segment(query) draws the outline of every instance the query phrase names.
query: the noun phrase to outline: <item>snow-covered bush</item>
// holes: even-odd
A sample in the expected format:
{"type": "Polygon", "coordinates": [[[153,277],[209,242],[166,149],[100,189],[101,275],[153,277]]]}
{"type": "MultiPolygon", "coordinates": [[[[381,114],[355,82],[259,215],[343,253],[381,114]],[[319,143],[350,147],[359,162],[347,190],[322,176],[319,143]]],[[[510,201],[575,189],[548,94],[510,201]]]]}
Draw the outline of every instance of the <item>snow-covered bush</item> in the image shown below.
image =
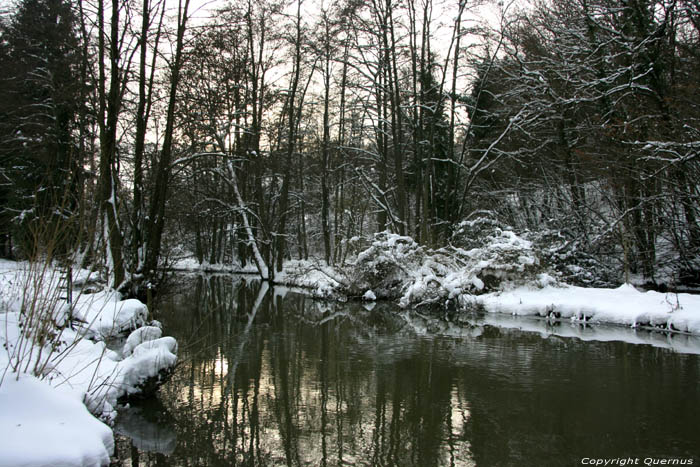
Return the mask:
{"type": "Polygon", "coordinates": [[[406,284],[399,304],[403,307],[416,306],[448,305],[462,294],[474,292],[483,289],[483,282],[478,279],[469,268],[469,258],[463,255],[461,250],[450,248],[431,252],[420,266],[412,271],[410,282],[406,284]]]}
{"type": "Polygon", "coordinates": [[[471,229],[472,233],[477,232],[482,236],[468,235],[459,244],[434,251],[418,245],[412,238],[384,232],[375,235],[370,246],[358,254],[355,260],[344,267],[346,293],[355,297],[397,299],[402,307],[456,303],[462,294],[476,294],[499,289],[507,283],[522,283],[528,281],[535,283],[540,272],[539,262],[530,242],[509,230],[503,230],[495,222],[480,220],[462,223],[458,232],[464,234],[471,229]]]}
{"type": "Polygon", "coordinates": [[[6,334],[11,334],[11,330],[17,330],[17,335],[5,336],[4,348],[7,352],[9,368],[15,373],[28,373],[40,379],[45,378],[50,360],[70,350],[72,346],[67,343],[64,332],[71,323],[73,309],[61,298],[60,273],[47,261],[26,262],[23,267],[12,274],[4,274],[0,289],[3,293],[2,311],[6,320],[5,330],[6,334]],[[16,327],[6,325],[11,312],[16,321],[16,327]]]}
{"type": "Polygon", "coordinates": [[[480,248],[474,248],[463,253],[470,259],[470,271],[484,283],[483,291],[495,290],[501,287],[504,282],[522,283],[534,280],[541,270],[537,256],[531,242],[508,230],[504,231],[496,230],[491,235],[484,239],[484,245],[480,248]]]}
{"type": "Polygon", "coordinates": [[[457,247],[449,247],[438,250],[429,255],[421,268],[416,270],[411,284],[407,287],[400,302],[401,306],[414,306],[437,303],[451,304],[456,302],[465,294],[479,294],[502,289],[510,284],[519,284],[529,282],[538,285],[540,278],[538,260],[530,243],[511,231],[502,231],[498,230],[482,240],[482,246],[467,250],[457,247]]]}
{"type": "Polygon", "coordinates": [[[523,283],[541,284],[543,276],[539,260],[531,242],[499,223],[488,213],[473,220],[461,222],[456,228],[451,240],[451,246],[437,250],[424,253],[421,264],[410,271],[410,280],[404,287],[400,305],[406,307],[413,307],[437,304],[441,306],[456,304],[466,295],[484,293],[523,283]]]}
{"type": "Polygon", "coordinates": [[[377,299],[390,299],[400,297],[407,282],[411,279],[413,272],[421,266],[425,258],[425,250],[410,237],[397,235],[386,231],[375,234],[372,242],[369,247],[357,254],[355,259],[342,268],[345,278],[342,282],[344,291],[347,295],[362,297],[370,290],[377,299]]]}
{"type": "Polygon", "coordinates": [[[497,214],[492,211],[478,211],[472,214],[473,219],[460,222],[454,229],[449,242],[452,245],[467,250],[484,247],[484,239],[489,237],[495,232],[501,230],[513,230],[497,219],[497,214]]]}
{"type": "Polygon", "coordinates": [[[529,233],[528,237],[532,242],[540,260],[542,267],[559,280],[568,284],[589,287],[607,287],[619,285],[615,277],[615,272],[610,266],[603,263],[587,250],[579,239],[572,238],[558,230],[544,230],[529,233]]]}
{"type": "Polygon", "coordinates": [[[460,255],[464,257],[467,264],[467,269],[483,283],[483,291],[495,290],[501,287],[504,282],[520,283],[534,281],[537,275],[542,272],[539,259],[532,242],[517,234],[507,226],[502,225],[491,217],[484,216],[471,220],[461,222],[455,230],[450,243],[460,255]]]}

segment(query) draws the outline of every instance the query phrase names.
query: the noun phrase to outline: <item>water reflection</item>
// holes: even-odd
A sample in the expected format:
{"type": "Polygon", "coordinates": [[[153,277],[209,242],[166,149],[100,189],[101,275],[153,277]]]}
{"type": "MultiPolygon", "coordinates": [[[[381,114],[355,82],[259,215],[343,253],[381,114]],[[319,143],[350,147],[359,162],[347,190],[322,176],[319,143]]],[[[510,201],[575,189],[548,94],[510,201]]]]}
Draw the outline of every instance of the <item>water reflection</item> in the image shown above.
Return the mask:
{"type": "Polygon", "coordinates": [[[138,451],[142,451],[170,455],[174,453],[177,442],[177,435],[175,431],[175,421],[166,407],[162,404],[158,398],[148,398],[137,405],[121,409],[114,427],[115,433],[129,438],[133,447],[138,451]]]}
{"type": "Polygon", "coordinates": [[[137,437],[117,444],[123,465],[401,465],[574,465],[583,456],[693,456],[700,461],[695,431],[699,415],[698,357],[617,342],[590,343],[553,336],[545,340],[536,334],[385,310],[381,304],[371,311],[359,305],[325,303],[230,276],[192,277],[156,316],[181,343],[180,364],[171,382],[160,389],[160,399],[175,422],[160,424],[176,431],[176,447],[152,449],[137,437]]]}

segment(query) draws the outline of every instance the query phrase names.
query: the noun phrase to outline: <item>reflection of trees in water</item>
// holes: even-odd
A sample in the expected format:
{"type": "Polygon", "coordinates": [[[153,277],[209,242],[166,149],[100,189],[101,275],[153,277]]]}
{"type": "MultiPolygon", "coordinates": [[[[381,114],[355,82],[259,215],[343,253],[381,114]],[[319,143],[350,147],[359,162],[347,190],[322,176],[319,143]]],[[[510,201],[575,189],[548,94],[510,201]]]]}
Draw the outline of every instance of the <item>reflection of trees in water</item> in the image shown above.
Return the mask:
{"type": "Polygon", "coordinates": [[[451,455],[466,457],[469,453],[467,443],[451,430],[456,411],[459,417],[468,418],[466,403],[454,394],[452,371],[436,361],[438,342],[423,341],[417,346],[403,346],[399,335],[406,330],[403,318],[376,310],[369,312],[356,305],[318,302],[297,294],[275,295],[257,283],[235,280],[228,276],[198,277],[194,286],[183,291],[185,299],[171,307],[165,304],[161,312],[167,327],[183,344],[182,363],[171,383],[160,391],[178,421],[178,446],[173,456],[184,465],[369,465],[444,465],[451,455]]]}
{"type": "Polygon", "coordinates": [[[160,310],[166,329],[181,342],[181,364],[170,383],[160,389],[161,398],[177,420],[177,447],[170,457],[142,452],[140,465],[506,465],[572,465],[595,449],[596,455],[616,457],[626,445],[626,452],[679,456],[698,451],[693,435],[700,413],[699,359],[692,355],[681,356],[665,350],[616,342],[589,342],[477,325],[413,313],[382,309],[381,303],[370,313],[360,305],[313,301],[300,295],[262,288],[259,282],[251,283],[222,276],[200,278],[160,310]],[[651,451],[650,444],[664,447],[665,451],[651,451]],[[608,435],[597,436],[602,428],[608,435]]]}

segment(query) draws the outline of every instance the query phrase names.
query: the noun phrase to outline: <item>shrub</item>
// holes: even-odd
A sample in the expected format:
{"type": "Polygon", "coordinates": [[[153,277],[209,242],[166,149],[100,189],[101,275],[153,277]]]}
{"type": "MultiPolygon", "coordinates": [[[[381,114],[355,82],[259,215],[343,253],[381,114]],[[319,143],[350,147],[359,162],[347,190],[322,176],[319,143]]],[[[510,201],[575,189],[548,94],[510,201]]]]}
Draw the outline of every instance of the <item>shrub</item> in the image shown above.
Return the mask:
{"type": "Polygon", "coordinates": [[[527,236],[532,242],[542,265],[547,271],[559,280],[568,284],[586,287],[607,287],[619,285],[619,281],[615,279],[617,275],[611,267],[602,262],[587,250],[580,240],[573,238],[558,230],[545,230],[531,233],[527,236]]]}
{"type": "Polygon", "coordinates": [[[411,276],[411,271],[421,265],[425,258],[425,251],[411,237],[398,235],[386,231],[375,234],[369,247],[357,254],[355,260],[347,264],[343,269],[346,294],[354,296],[363,296],[367,290],[371,290],[377,298],[397,298],[401,296],[404,286],[411,276]]]}

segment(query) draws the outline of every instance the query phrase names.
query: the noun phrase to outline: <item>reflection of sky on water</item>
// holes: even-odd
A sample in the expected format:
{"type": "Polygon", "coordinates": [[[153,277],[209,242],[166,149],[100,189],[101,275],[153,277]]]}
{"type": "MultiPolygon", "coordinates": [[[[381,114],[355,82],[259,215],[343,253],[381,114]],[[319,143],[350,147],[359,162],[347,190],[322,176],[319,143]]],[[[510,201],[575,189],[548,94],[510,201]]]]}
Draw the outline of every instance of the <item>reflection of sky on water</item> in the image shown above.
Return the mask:
{"type": "MultiPolygon", "coordinates": [[[[424,448],[410,431],[411,425],[422,424],[425,420],[409,421],[416,409],[405,399],[394,401],[390,394],[377,394],[377,380],[371,376],[377,369],[370,365],[365,367],[367,377],[357,388],[347,388],[329,372],[343,371],[342,364],[333,369],[316,354],[309,354],[292,342],[291,356],[299,356],[290,362],[286,373],[280,373],[279,354],[267,344],[260,355],[260,374],[252,376],[259,379],[236,386],[233,394],[228,393],[231,375],[227,371],[232,365],[221,353],[211,362],[204,363],[194,368],[195,379],[190,386],[181,386],[179,399],[189,406],[196,407],[207,417],[197,421],[204,425],[212,423],[211,416],[217,417],[215,425],[225,427],[237,427],[235,440],[218,430],[211,430],[211,447],[221,460],[233,451],[239,453],[237,461],[243,461],[253,445],[255,459],[286,464],[290,458],[295,465],[349,464],[362,465],[366,459],[375,459],[381,463],[400,464],[404,456],[420,457],[424,448]]],[[[440,465],[469,465],[469,442],[463,439],[463,429],[469,418],[468,405],[456,384],[451,393],[447,416],[449,432],[435,446],[435,461],[440,465]]]]}
{"type": "MultiPolygon", "coordinates": [[[[349,305],[313,301],[300,295],[271,293],[257,284],[244,284],[227,277],[203,280],[160,312],[166,329],[181,341],[181,363],[171,382],[160,389],[160,398],[174,420],[169,426],[177,431],[177,447],[155,458],[143,443],[139,450],[120,448],[123,465],[514,465],[526,459],[543,465],[562,465],[561,455],[574,461],[592,446],[616,456],[623,447],[641,446],[639,433],[605,418],[627,416],[628,422],[644,421],[648,411],[663,418],[663,397],[674,397],[681,387],[690,398],[700,395],[697,385],[688,387],[682,381],[699,374],[700,364],[695,356],[679,356],[661,349],[617,343],[586,343],[574,338],[567,341],[469,322],[457,322],[409,312],[386,312],[384,303],[369,312],[359,304],[349,305]],[[666,375],[661,369],[649,371],[648,360],[666,362],[669,368],[683,364],[686,370],[666,375]],[[591,434],[607,423],[615,441],[593,442],[591,434]],[[629,389],[644,386],[646,393],[630,400],[629,389]],[[599,380],[614,381],[619,373],[624,376],[610,391],[599,380]]],[[[668,412],[679,425],[668,431],[663,420],[655,420],[662,435],[659,444],[673,439],[679,455],[687,452],[692,437],[679,435],[700,413],[694,404],[668,412]]]]}

